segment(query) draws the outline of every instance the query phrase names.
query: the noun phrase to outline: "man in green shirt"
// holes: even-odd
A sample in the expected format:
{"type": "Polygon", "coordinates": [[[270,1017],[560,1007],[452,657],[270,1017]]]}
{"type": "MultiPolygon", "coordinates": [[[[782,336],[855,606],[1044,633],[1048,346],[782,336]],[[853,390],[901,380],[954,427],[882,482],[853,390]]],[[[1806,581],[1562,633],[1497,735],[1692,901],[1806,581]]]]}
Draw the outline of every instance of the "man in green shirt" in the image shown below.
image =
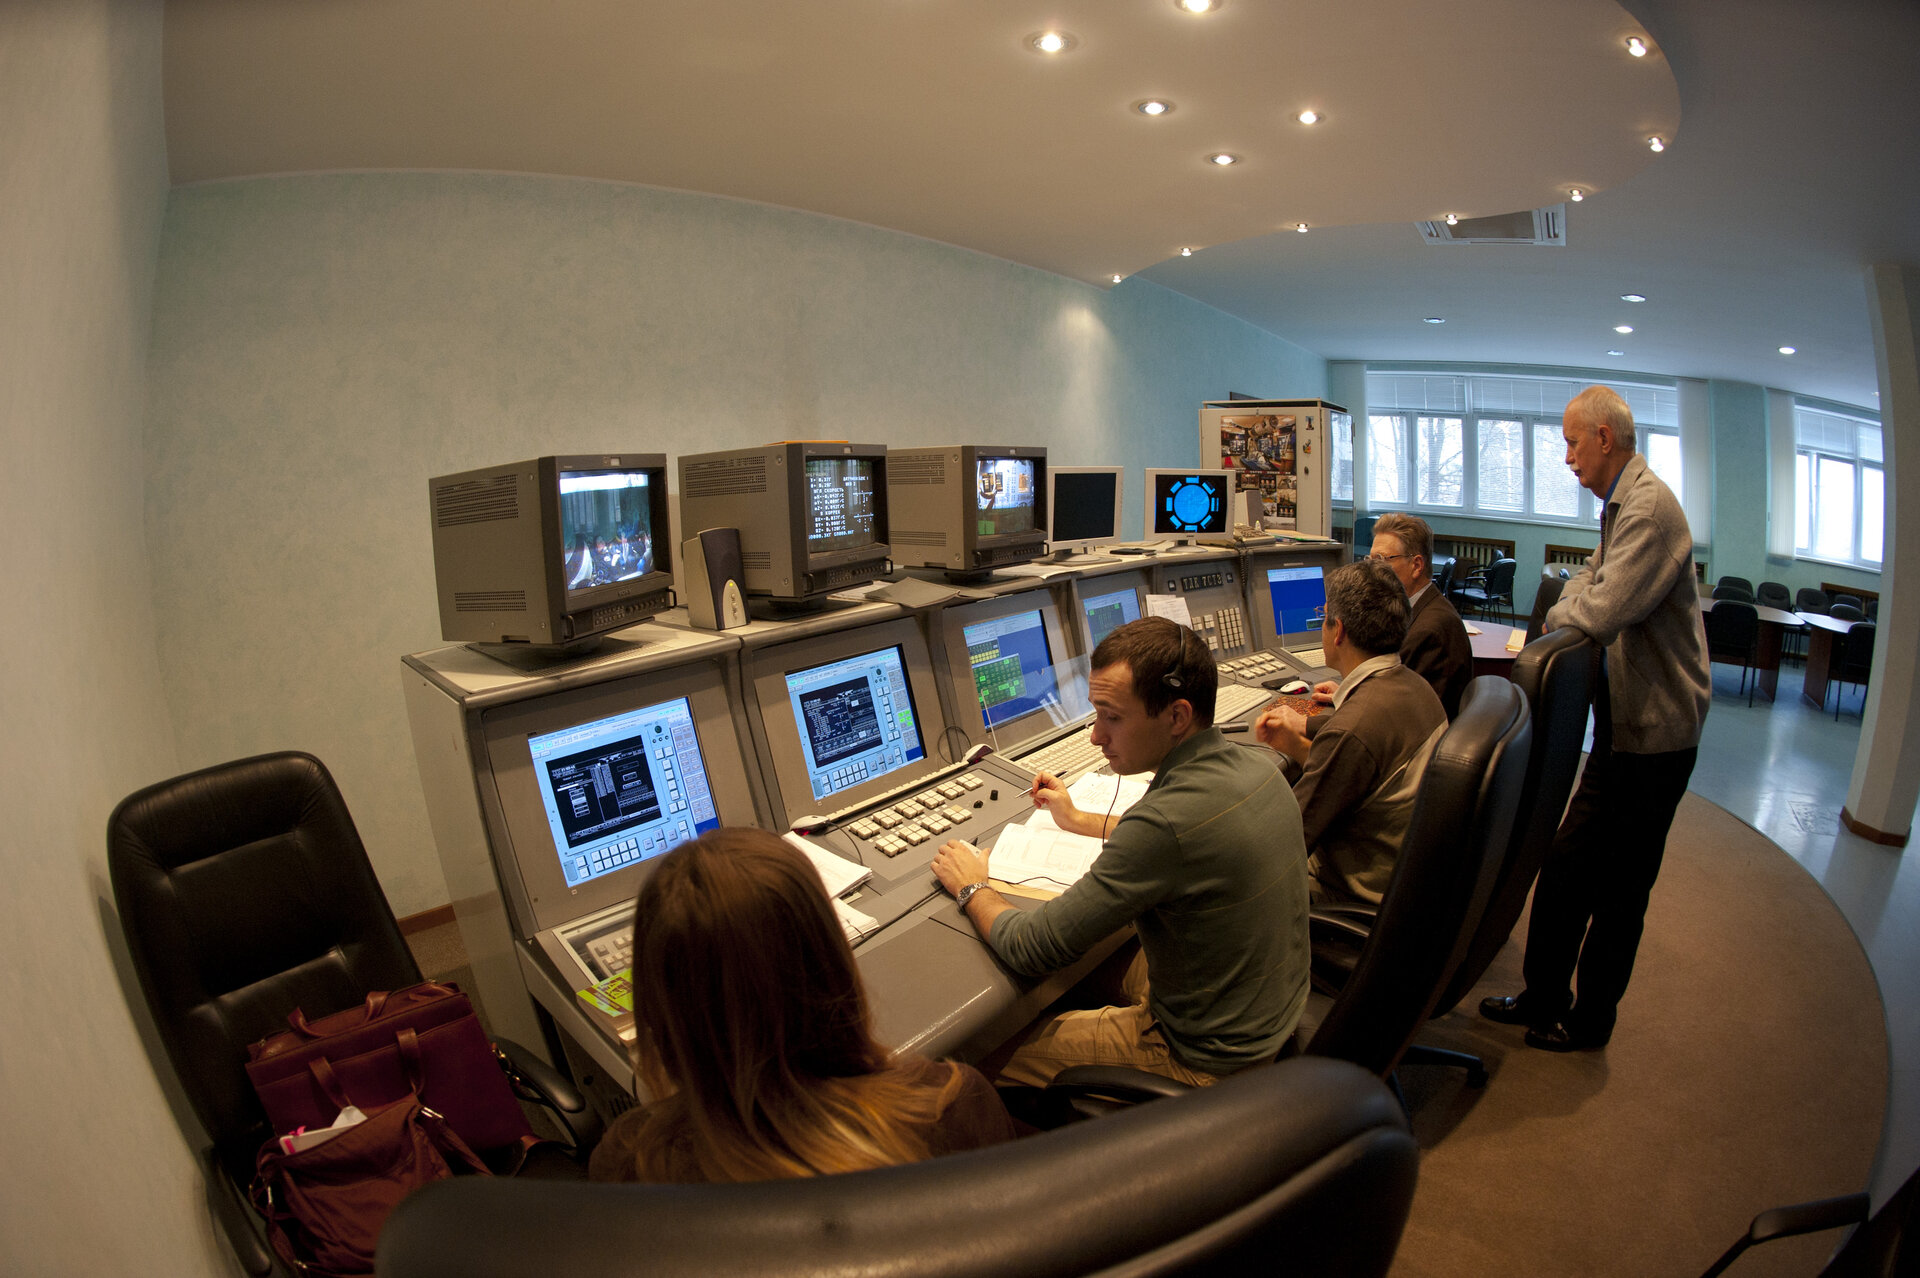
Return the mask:
{"type": "Polygon", "coordinates": [[[1124,982],[1129,1005],[1067,1012],[1036,1027],[999,1073],[1003,1081],[1040,1085],[1073,1064],[1128,1064],[1199,1086],[1275,1056],[1294,1030],[1306,1003],[1309,971],[1306,853],[1298,804],[1267,752],[1231,744],[1212,724],[1218,677],[1207,646],[1187,628],[1160,617],[1118,627],[1094,650],[1089,690],[1095,710],[1092,738],[1117,774],[1154,773],[1147,794],[1118,818],[1079,811],[1058,778],[1040,773],[1032,795],[1062,829],[1104,839],[1105,846],[1087,873],[1062,895],[1035,908],[1019,910],[988,885],[988,856],[964,841],[948,841],[935,856],[932,869],[1000,959],[1015,971],[1034,976],[1068,966],[1117,929],[1134,923],[1142,948],[1124,982]]]}

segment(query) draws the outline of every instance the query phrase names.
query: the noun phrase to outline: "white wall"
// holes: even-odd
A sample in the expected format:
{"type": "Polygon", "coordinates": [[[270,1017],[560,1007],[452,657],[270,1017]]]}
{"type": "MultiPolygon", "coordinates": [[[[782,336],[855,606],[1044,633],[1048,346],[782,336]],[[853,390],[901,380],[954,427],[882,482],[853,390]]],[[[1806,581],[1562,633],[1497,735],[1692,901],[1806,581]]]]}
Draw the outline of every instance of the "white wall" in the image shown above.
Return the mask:
{"type": "Polygon", "coordinates": [[[0,1161],[0,1272],[11,1274],[220,1273],[226,1263],[200,1201],[199,1179],[130,1012],[104,865],[104,820],[120,796],[175,771],[176,755],[161,689],[142,513],[144,373],[154,270],[167,184],[160,95],[161,3],[46,2],[0,5],[0,407],[0,539],[9,644],[0,679],[0,812],[5,814],[0,901],[0,1094],[6,1097],[8,1157],[0,1161]]]}
{"type": "Polygon", "coordinates": [[[455,174],[352,174],[263,179],[179,189],[170,198],[160,260],[151,376],[149,516],[164,686],[178,726],[183,767],[289,746],[318,753],[338,777],[395,910],[404,915],[446,902],[404,721],[398,658],[439,643],[425,490],[429,476],[548,453],[614,450],[682,454],[784,438],[849,438],[898,445],[972,440],[1045,443],[1060,463],[1194,464],[1198,403],[1229,393],[1320,396],[1326,365],[1299,348],[1154,285],[1134,280],[1109,292],[891,231],[713,197],[578,180],[455,174]]]}

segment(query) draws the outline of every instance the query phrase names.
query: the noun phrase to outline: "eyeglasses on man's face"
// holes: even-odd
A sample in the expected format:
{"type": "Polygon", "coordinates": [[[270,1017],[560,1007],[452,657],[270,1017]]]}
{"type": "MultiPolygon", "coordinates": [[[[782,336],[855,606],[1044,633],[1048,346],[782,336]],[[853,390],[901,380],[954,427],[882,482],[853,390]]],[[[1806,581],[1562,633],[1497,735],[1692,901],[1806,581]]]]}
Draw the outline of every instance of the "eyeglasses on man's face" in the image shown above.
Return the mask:
{"type": "Polygon", "coordinates": [[[1366,557],[1371,561],[1386,563],[1402,559],[1409,559],[1415,557],[1410,554],[1400,554],[1394,555],[1382,554],[1375,552],[1366,557]]]}

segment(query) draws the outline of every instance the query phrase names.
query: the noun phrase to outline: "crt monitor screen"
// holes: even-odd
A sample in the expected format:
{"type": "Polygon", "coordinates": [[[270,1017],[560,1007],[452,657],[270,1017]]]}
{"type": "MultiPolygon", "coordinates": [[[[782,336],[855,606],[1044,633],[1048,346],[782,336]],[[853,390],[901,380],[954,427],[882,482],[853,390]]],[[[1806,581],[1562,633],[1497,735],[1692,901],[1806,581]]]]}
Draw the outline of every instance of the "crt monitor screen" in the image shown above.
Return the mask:
{"type": "Polygon", "coordinates": [[[1319,629],[1327,605],[1322,567],[1317,566],[1269,568],[1266,573],[1276,635],[1281,637],[1309,635],[1319,629]]]}
{"type": "Polygon", "coordinates": [[[986,726],[992,728],[1034,711],[1056,698],[1055,676],[1042,613],[1038,609],[964,626],[963,635],[976,690],[986,726]]]}
{"type": "Polygon", "coordinates": [[[1158,535],[1217,535],[1226,532],[1228,519],[1227,478],[1223,473],[1166,471],[1152,474],[1152,490],[1149,512],[1151,533],[1158,535]]]}
{"type": "Polygon", "coordinates": [[[814,799],[818,800],[902,768],[923,758],[925,754],[900,646],[786,673],[786,686],[814,799]]]}
{"type": "Polygon", "coordinates": [[[648,471],[560,471],[559,479],[564,585],[571,591],[637,578],[655,570],[655,560],[648,471]]]}
{"type": "Polygon", "coordinates": [[[571,888],[663,852],[720,825],[688,700],[684,697],[527,738],[533,769],[566,884],[571,888]]]}
{"type": "Polygon", "coordinates": [[[1121,625],[1138,620],[1140,616],[1139,601],[1135,591],[1130,587],[1113,592],[1089,597],[1083,600],[1083,610],[1087,620],[1089,636],[1089,652],[1095,647],[1112,631],[1121,625]]]}
{"type": "Polygon", "coordinates": [[[1118,538],[1121,495],[1121,475],[1116,470],[1050,472],[1052,488],[1049,540],[1060,543],[1110,541],[1118,538]]]}
{"type": "Polygon", "coordinates": [[[876,542],[877,474],[878,464],[874,458],[844,457],[806,458],[806,527],[808,552],[816,554],[856,549],[876,542]]]}
{"type": "Polygon", "coordinates": [[[977,460],[977,493],[976,532],[980,537],[1027,532],[1035,530],[1034,504],[1037,462],[1030,458],[994,458],[982,457],[977,460]]]}

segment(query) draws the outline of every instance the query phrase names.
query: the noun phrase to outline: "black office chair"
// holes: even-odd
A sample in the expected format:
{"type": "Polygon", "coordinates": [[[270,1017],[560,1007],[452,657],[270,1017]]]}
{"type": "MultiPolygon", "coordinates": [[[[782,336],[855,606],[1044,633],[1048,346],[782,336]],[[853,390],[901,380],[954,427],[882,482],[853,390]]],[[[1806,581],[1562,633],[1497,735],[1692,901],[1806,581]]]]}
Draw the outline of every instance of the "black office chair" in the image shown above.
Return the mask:
{"type": "Polygon", "coordinates": [[[1434,588],[1443,596],[1448,596],[1456,563],[1456,558],[1449,556],[1435,558],[1430,565],[1430,575],[1434,588]]]}
{"type": "Polygon", "coordinates": [[[377,1269],[382,1278],[519,1278],[534,1273],[647,1275],[651,1278],[817,1278],[887,1274],[971,1278],[1248,1273],[1274,1268],[1313,1275],[1382,1275],[1389,1268],[1411,1202],[1419,1155],[1402,1115],[1378,1080],[1341,1061],[1294,1060],[1252,1070],[1172,1099],[1010,1143],[913,1164],[825,1177],[715,1185],[565,1185],[459,1179],[428,1186],[398,1207],[380,1240],[377,1269]]]}
{"type": "Polygon", "coordinates": [[[1854,683],[1860,687],[1862,694],[1862,711],[1864,711],[1864,694],[1871,672],[1873,652],[1877,631],[1877,623],[1869,621],[1857,621],[1840,640],[1837,664],[1830,677],[1835,685],[1835,719],[1838,720],[1844,696],[1843,683],[1854,683]]]}
{"type": "MultiPolygon", "coordinates": [[[[211,1143],[202,1153],[209,1203],[247,1273],[260,1276],[281,1270],[246,1194],[259,1150],[272,1133],[244,1069],[249,1044],[286,1028],[288,1014],[298,1007],[313,1019],[363,1003],[368,992],[412,986],[424,979],[401,935],[338,789],[324,766],[310,755],[288,752],[225,763],[150,786],[121,801],[109,819],[107,859],[118,912],[138,977],[178,1080],[211,1143]]],[[[576,1136],[574,1153],[581,1156],[595,1124],[580,1094],[556,1071],[518,1045],[497,1040],[523,1097],[531,1089],[576,1136]]],[[[521,1175],[584,1175],[581,1164],[549,1144],[532,1150],[521,1175]]]]}
{"type": "Polygon", "coordinates": [[[1748,1232],[1703,1273],[1702,1278],[1716,1278],[1750,1247],[1779,1239],[1858,1225],[1820,1271],[1820,1278],[1909,1278],[1920,1271],[1920,1171],[1916,1172],[1869,1218],[1870,1196],[1864,1192],[1773,1209],[1754,1217],[1748,1232]]]}
{"type": "Polygon", "coordinates": [[[1481,615],[1495,612],[1503,604],[1508,615],[1512,616],[1513,602],[1512,590],[1517,563],[1513,558],[1501,557],[1484,569],[1477,569],[1453,590],[1451,597],[1459,604],[1481,615]]]}
{"type": "Polygon", "coordinates": [[[1711,597],[1714,601],[1729,600],[1751,604],[1755,602],[1755,597],[1751,590],[1741,584],[1724,582],[1714,588],[1711,597]]]}
{"type": "Polygon", "coordinates": [[[1803,613],[1821,615],[1826,615],[1831,603],[1830,597],[1821,589],[1810,587],[1803,587],[1796,592],[1794,610],[1803,613]]]}
{"type": "MultiPolygon", "coordinates": [[[[1510,680],[1484,675],[1470,684],[1458,715],[1442,737],[1421,778],[1410,823],[1385,894],[1368,925],[1327,913],[1313,916],[1317,952],[1344,936],[1359,943],[1359,952],[1332,1002],[1318,1018],[1304,1048],[1308,1054],[1346,1059],[1389,1079],[1469,952],[1508,855],[1532,749],[1527,698],[1510,680]]],[[[1310,1000],[1309,1015],[1319,1011],[1316,1000],[1310,1000]]]]}
{"type": "Polygon", "coordinates": [[[1866,619],[1865,609],[1856,602],[1850,602],[1851,597],[1837,596],[1830,605],[1827,614],[1834,619],[1858,622],[1866,619]]]}
{"type": "Polygon", "coordinates": [[[1728,575],[1720,578],[1716,583],[1716,589],[1732,587],[1742,592],[1748,601],[1753,601],[1755,591],[1753,583],[1747,578],[1728,575]]]}
{"type": "Polygon", "coordinates": [[[1752,705],[1752,692],[1748,685],[1749,676],[1757,683],[1756,663],[1759,637],[1759,622],[1757,610],[1752,604],[1733,600],[1720,600],[1704,616],[1710,661],[1740,664],[1743,670],[1741,690],[1747,693],[1748,703],[1752,705]]]}
{"type": "Polygon", "coordinates": [[[1544,576],[1538,584],[1532,606],[1524,642],[1531,644],[1540,638],[1544,631],[1546,616],[1563,592],[1566,582],[1561,577],[1544,576]]]}
{"type": "Polygon", "coordinates": [[[1831,611],[1833,607],[1844,607],[1858,612],[1864,618],[1864,603],[1862,597],[1850,594],[1836,593],[1830,596],[1829,615],[1833,615],[1831,611]]]}
{"type": "Polygon", "coordinates": [[[1772,581],[1763,581],[1758,584],[1753,598],[1757,604],[1785,611],[1793,611],[1792,593],[1783,583],[1772,581]]]}

